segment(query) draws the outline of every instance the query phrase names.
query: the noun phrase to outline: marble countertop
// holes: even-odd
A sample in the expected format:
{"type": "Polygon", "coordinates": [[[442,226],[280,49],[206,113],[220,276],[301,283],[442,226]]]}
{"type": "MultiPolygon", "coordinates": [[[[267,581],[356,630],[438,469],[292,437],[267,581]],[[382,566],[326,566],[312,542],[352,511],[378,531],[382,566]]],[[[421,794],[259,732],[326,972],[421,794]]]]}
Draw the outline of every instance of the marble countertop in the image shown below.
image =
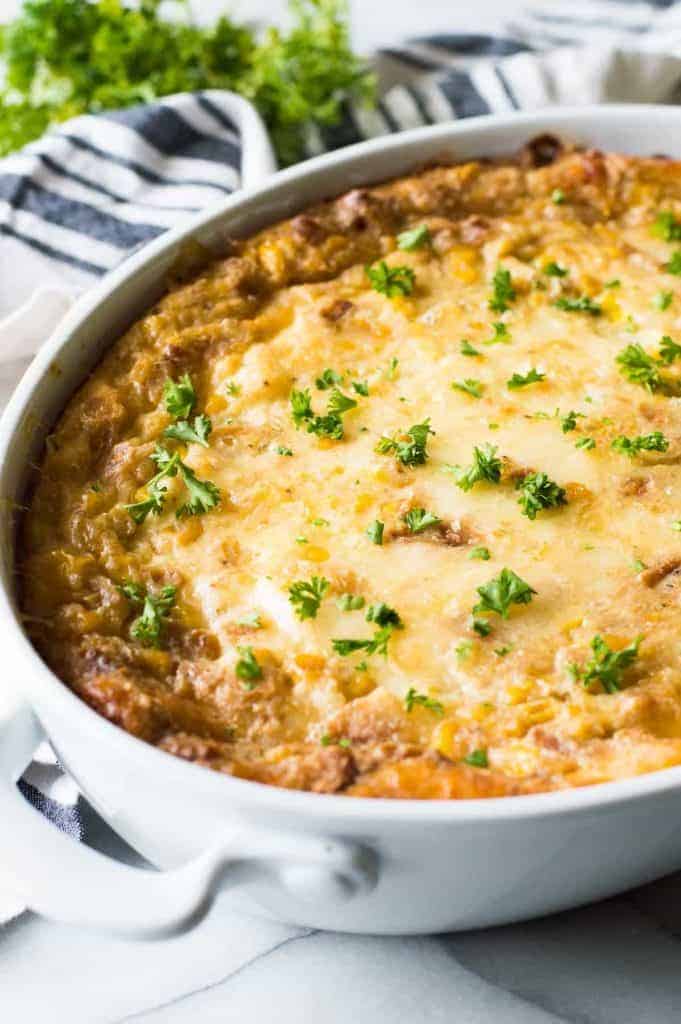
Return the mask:
{"type": "MultiPolygon", "coordinates": [[[[533,922],[478,932],[415,938],[362,937],[314,932],[261,921],[236,913],[226,895],[199,928],[184,937],[152,943],[125,941],[53,924],[27,913],[0,929],[0,1019],[15,1024],[116,1024],[129,1021],[169,1024],[189,1022],[313,1022],[317,1024],[451,1024],[547,1024],[564,1021],[586,1024],[678,1024],[681,1014],[681,878],[679,874],[605,902],[533,922]]],[[[499,0],[480,0],[473,8],[447,0],[420,0],[419,5],[381,0],[353,0],[354,36],[362,50],[409,34],[485,26],[510,9],[499,0]]],[[[87,827],[90,841],[105,852],[135,860],[106,826],[92,815],[87,827]]],[[[284,8],[283,0],[235,0],[231,8],[249,17],[274,16],[284,8]]],[[[207,16],[222,5],[222,0],[194,0],[193,6],[207,16]]],[[[0,0],[0,18],[7,15],[17,0],[0,0]]]]}

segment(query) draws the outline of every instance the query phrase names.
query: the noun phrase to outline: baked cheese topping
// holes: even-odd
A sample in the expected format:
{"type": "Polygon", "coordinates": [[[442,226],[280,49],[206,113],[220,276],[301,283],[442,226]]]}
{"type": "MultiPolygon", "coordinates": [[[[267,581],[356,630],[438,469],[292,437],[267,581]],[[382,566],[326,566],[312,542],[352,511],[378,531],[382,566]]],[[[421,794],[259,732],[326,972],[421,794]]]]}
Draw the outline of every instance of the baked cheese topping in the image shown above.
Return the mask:
{"type": "Polygon", "coordinates": [[[77,393],[51,436],[23,531],[21,577],[27,628],[49,664],[85,701],[127,730],[179,755],[228,773],[288,787],[362,795],[432,797],[503,795],[589,784],[681,763],[680,589],[681,583],[681,168],[674,162],[575,152],[553,153],[531,146],[519,160],[438,168],[325,204],[259,235],[172,288],[154,310],[129,331],[77,393]]]}

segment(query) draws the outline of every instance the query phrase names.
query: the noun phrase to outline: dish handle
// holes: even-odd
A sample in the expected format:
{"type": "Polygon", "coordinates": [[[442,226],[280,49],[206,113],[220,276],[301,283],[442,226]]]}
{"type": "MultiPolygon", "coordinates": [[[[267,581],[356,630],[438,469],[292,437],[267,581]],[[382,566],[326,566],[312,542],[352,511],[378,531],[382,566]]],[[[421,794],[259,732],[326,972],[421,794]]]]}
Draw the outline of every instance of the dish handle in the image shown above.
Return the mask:
{"type": "Polygon", "coordinates": [[[375,864],[371,852],[356,844],[312,836],[251,832],[237,839],[219,840],[199,856],[180,868],[160,872],[124,865],[63,834],[24,799],[16,784],[45,734],[28,704],[18,700],[12,709],[0,709],[0,861],[15,880],[29,906],[46,917],[65,922],[142,938],[157,938],[188,931],[203,919],[219,891],[256,879],[273,877],[301,899],[344,901],[370,889],[375,883],[375,864]]]}

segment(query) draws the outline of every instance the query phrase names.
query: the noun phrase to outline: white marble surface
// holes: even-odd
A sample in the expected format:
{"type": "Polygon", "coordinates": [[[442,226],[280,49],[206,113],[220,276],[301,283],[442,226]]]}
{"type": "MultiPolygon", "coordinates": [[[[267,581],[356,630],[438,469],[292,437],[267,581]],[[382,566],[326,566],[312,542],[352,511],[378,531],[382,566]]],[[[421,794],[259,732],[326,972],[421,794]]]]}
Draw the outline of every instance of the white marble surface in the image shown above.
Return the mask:
{"type": "MultiPolygon", "coordinates": [[[[327,935],[259,921],[236,913],[225,898],[203,924],[188,936],[156,943],[127,942],[51,924],[27,913],[0,930],[0,1021],[15,1024],[111,1024],[128,1021],[168,1024],[230,1022],[352,1024],[548,1024],[565,1021],[593,1024],[678,1024],[681,1014],[681,874],[604,903],[535,922],[476,933],[404,939],[327,935]]],[[[417,3],[354,0],[355,40],[364,49],[402,36],[457,27],[488,31],[494,18],[509,10],[500,0],[481,0],[473,6],[452,0],[421,0],[417,3]]],[[[279,15],[285,5],[279,0],[237,0],[232,6],[250,17],[279,15]]],[[[88,830],[92,843],[121,855],[123,846],[93,817],[88,830]]],[[[219,0],[194,0],[193,6],[206,14],[220,6],[219,0]]],[[[0,16],[7,14],[16,0],[0,0],[0,16]]]]}

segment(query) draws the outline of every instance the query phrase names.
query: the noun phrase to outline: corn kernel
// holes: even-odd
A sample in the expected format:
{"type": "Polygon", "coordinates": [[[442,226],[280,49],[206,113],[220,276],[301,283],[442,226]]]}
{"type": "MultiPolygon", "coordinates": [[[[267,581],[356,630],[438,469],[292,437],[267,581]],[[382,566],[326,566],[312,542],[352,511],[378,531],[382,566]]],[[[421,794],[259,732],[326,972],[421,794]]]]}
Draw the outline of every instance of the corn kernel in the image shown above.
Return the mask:
{"type": "Polygon", "coordinates": [[[192,543],[202,535],[203,531],[203,526],[200,520],[196,517],[192,517],[185,522],[178,530],[178,543],[182,546],[186,546],[192,543]]]}
{"type": "Polygon", "coordinates": [[[212,394],[207,399],[205,403],[205,410],[208,415],[212,415],[226,409],[228,404],[226,399],[223,395],[217,394],[212,394]]]}
{"type": "Polygon", "coordinates": [[[317,672],[324,668],[326,661],[325,657],[311,653],[299,653],[294,659],[296,664],[302,669],[306,671],[312,671],[317,672]]]}
{"type": "Polygon", "coordinates": [[[302,548],[299,557],[312,562],[319,563],[326,561],[330,556],[328,550],[322,547],[314,545],[307,545],[302,548]]]}

